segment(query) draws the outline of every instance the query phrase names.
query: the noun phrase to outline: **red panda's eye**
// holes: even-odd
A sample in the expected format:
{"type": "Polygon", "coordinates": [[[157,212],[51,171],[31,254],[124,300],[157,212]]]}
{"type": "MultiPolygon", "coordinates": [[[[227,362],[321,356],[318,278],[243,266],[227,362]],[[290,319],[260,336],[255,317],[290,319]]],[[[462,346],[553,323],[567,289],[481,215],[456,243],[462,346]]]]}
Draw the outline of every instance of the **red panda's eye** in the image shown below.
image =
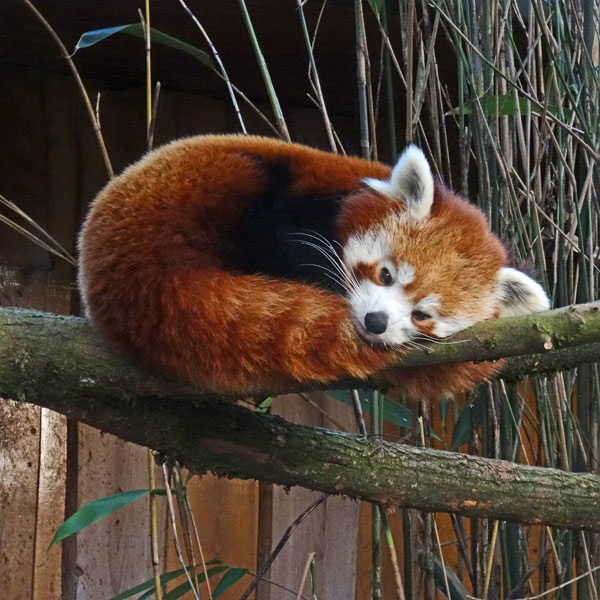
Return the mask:
{"type": "Polygon", "coordinates": [[[383,267],[380,272],[379,274],[379,278],[382,284],[388,286],[392,284],[393,282],[393,278],[390,272],[387,268],[383,267]]]}
{"type": "Polygon", "coordinates": [[[431,315],[422,311],[418,310],[414,310],[412,313],[412,318],[417,321],[423,321],[431,319],[431,315]]]}

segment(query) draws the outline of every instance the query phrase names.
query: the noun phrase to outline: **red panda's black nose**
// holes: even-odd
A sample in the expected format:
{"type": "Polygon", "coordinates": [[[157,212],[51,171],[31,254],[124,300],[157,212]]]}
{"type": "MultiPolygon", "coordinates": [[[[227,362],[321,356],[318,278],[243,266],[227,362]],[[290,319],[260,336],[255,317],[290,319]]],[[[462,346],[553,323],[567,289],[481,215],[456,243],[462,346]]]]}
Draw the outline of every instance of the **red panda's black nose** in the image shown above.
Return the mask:
{"type": "Polygon", "coordinates": [[[366,314],[364,318],[365,326],[368,332],[375,334],[380,334],[386,331],[388,320],[388,315],[383,312],[372,312],[366,314]]]}

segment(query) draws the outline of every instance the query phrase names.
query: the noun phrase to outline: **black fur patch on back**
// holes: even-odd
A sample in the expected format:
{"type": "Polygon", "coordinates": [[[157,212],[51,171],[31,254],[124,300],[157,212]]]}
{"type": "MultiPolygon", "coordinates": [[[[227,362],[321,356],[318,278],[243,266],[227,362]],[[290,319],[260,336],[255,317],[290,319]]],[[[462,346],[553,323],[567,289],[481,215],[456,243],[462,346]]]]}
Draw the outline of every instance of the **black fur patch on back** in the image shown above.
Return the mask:
{"type": "Polygon", "coordinates": [[[340,248],[335,239],[335,224],[340,205],[341,197],[313,197],[292,195],[289,191],[291,181],[290,170],[286,160],[267,161],[260,157],[253,156],[267,174],[267,183],[264,189],[250,201],[236,233],[235,245],[231,258],[234,265],[244,273],[256,273],[315,284],[340,294],[344,289],[329,277],[326,270],[336,272],[330,262],[319,251],[308,244],[315,244],[325,248],[325,243],[311,236],[323,236],[339,252],[340,248]]]}

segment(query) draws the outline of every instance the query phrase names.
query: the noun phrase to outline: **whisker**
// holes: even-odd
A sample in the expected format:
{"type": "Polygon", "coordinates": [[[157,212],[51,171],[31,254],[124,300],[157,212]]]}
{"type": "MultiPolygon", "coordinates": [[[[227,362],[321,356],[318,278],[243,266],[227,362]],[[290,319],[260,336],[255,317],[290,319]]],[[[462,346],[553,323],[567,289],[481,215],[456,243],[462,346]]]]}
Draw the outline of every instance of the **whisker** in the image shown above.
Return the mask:
{"type": "MultiPolygon", "coordinates": [[[[344,266],[340,256],[329,240],[321,234],[317,232],[297,232],[296,235],[301,235],[310,238],[319,242],[323,245],[323,248],[327,250],[340,261],[340,264],[344,266]]],[[[294,240],[297,241],[302,241],[300,240],[294,240]]]]}
{"type": "Polygon", "coordinates": [[[340,264],[330,255],[326,249],[319,246],[311,242],[300,240],[296,240],[302,244],[311,247],[317,251],[328,260],[333,267],[334,267],[341,277],[348,281],[349,285],[353,282],[347,277],[347,275],[344,270],[340,268],[340,264]]]}
{"type": "Polygon", "coordinates": [[[411,345],[414,348],[420,350],[426,350],[427,348],[427,346],[423,344],[421,344],[413,340],[410,340],[407,342],[406,343],[411,345]]]}
{"type": "MultiPolygon", "coordinates": [[[[455,336],[463,330],[459,330],[449,335],[442,339],[449,340],[455,336]]],[[[421,335],[435,340],[440,339],[438,338],[433,338],[433,337],[423,333],[419,334],[421,335]]],[[[462,339],[460,342],[462,343],[462,339]]]]}
{"type": "Polygon", "coordinates": [[[345,281],[347,281],[348,285],[358,293],[358,282],[355,277],[351,276],[352,275],[341,261],[339,257],[335,252],[311,242],[304,240],[292,240],[312,248],[319,252],[323,256],[327,259],[345,281]]]}
{"type": "Polygon", "coordinates": [[[310,263],[304,263],[298,266],[305,267],[313,267],[321,269],[324,273],[327,276],[348,291],[349,289],[345,281],[344,281],[333,271],[322,265],[310,263]]]}
{"type": "MultiPolygon", "coordinates": [[[[355,275],[346,265],[329,239],[315,231],[309,230],[307,231],[299,231],[292,235],[302,236],[316,241],[314,242],[301,239],[291,239],[291,240],[308,246],[320,252],[335,268],[340,275],[348,284],[348,292],[352,292],[362,300],[365,300],[364,292],[360,289],[360,283],[355,275]]],[[[343,246],[336,240],[333,240],[342,250],[343,246]]]]}
{"type": "MultiPolygon", "coordinates": [[[[466,343],[470,341],[469,339],[465,340],[452,341],[447,338],[442,339],[434,338],[425,334],[420,334],[419,339],[423,339],[434,344],[443,345],[452,345],[466,343]]],[[[456,334],[451,334],[454,335],[456,334]]]]}
{"type": "Polygon", "coordinates": [[[352,271],[350,271],[343,261],[337,250],[336,250],[332,244],[332,242],[338,245],[339,249],[343,251],[343,245],[337,240],[331,240],[331,241],[318,232],[311,232],[309,233],[305,233],[305,235],[311,235],[317,239],[323,242],[328,248],[337,258],[340,262],[340,264],[345,271],[347,272],[348,276],[355,280],[357,284],[359,283],[356,277],[352,271]]]}
{"type": "Polygon", "coordinates": [[[405,342],[400,344],[394,344],[390,345],[392,349],[397,350],[404,350],[408,349],[415,350],[424,350],[424,347],[421,346],[409,340],[405,342]]]}
{"type": "MultiPolygon", "coordinates": [[[[333,249],[333,247],[330,240],[320,233],[316,231],[312,230],[307,230],[301,231],[295,233],[294,235],[303,235],[307,237],[310,237],[319,241],[323,243],[324,245],[333,249]]],[[[332,240],[334,241],[339,244],[336,240],[332,240]]]]}

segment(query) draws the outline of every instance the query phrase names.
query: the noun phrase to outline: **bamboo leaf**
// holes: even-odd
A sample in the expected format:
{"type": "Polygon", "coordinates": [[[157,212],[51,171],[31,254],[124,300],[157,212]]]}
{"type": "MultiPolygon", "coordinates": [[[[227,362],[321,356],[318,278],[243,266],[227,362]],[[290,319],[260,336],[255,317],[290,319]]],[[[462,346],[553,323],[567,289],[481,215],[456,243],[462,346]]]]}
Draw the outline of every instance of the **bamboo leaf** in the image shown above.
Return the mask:
{"type": "MultiPolygon", "coordinates": [[[[176,600],[180,598],[189,591],[190,591],[191,587],[189,581],[186,581],[180,585],[169,592],[163,596],[163,600],[176,600]]],[[[208,569],[206,573],[207,573],[209,578],[227,569],[227,566],[218,566],[211,569],[208,569]]],[[[204,582],[206,577],[204,571],[197,576],[199,584],[200,583],[204,582]]],[[[200,569],[200,566],[196,567],[200,569]]],[[[213,597],[214,599],[214,592],[213,597]]]]}
{"type": "MultiPolygon", "coordinates": [[[[384,396],[383,417],[385,421],[398,425],[405,428],[411,428],[413,419],[412,411],[405,406],[389,398],[384,396]]],[[[328,390],[327,394],[348,405],[352,405],[353,401],[349,390],[328,390]]],[[[360,400],[364,412],[370,412],[372,390],[358,390],[360,400]]]]}
{"type": "Polygon", "coordinates": [[[232,567],[225,573],[214,590],[212,594],[213,600],[216,600],[219,596],[236,583],[245,575],[249,573],[247,569],[243,568],[232,567]]]}
{"type": "Polygon", "coordinates": [[[445,397],[441,397],[438,401],[439,410],[440,414],[440,420],[443,428],[445,425],[448,410],[449,400],[445,397]]]}
{"type": "Polygon", "coordinates": [[[383,397],[383,417],[384,421],[390,422],[403,427],[409,428],[412,426],[413,418],[412,411],[405,406],[385,396],[383,397]]]}
{"type": "Polygon", "coordinates": [[[273,397],[269,397],[264,400],[256,407],[255,411],[259,413],[266,414],[268,411],[272,403],[274,398],[273,397]]]}
{"type": "Polygon", "coordinates": [[[481,394],[473,394],[470,400],[462,410],[456,423],[453,430],[451,449],[456,450],[463,444],[469,440],[471,436],[472,426],[479,427],[481,420],[481,408],[486,398],[481,394]]]}
{"type": "MultiPolygon", "coordinates": [[[[528,99],[520,96],[516,102],[514,95],[509,94],[503,95],[485,94],[477,99],[465,104],[461,107],[454,107],[449,114],[461,115],[466,115],[471,114],[477,111],[476,101],[479,103],[483,112],[486,117],[503,116],[522,116],[527,114],[529,109],[534,116],[540,116],[542,113],[539,108],[528,103],[528,99]]],[[[573,115],[573,110],[562,108],[561,110],[555,105],[548,104],[546,108],[548,113],[566,120],[570,120],[573,115]]]]}
{"type": "MultiPolygon", "coordinates": [[[[139,38],[144,39],[144,31],[141,23],[134,23],[125,25],[112,27],[86,32],[79,39],[71,56],[81,49],[90,47],[118,33],[125,33],[139,38]]],[[[212,59],[208,54],[196,47],[180,40],[161,31],[151,27],[151,38],[153,42],[177,49],[193,57],[211,69],[216,70],[215,64],[212,59]]]]}
{"type": "Polygon", "coordinates": [[[151,490],[132,490],[103,498],[93,501],[83,506],[60,526],[50,544],[49,548],[57,542],[100,520],[136,500],[151,493],[151,490]]]}
{"type": "Polygon", "coordinates": [[[385,0],[368,0],[368,4],[375,15],[378,21],[380,20],[382,12],[384,9],[385,4],[385,0]]]}
{"type": "Polygon", "coordinates": [[[72,56],[80,49],[90,47],[107,38],[117,33],[122,32],[133,25],[127,25],[117,26],[86,32],[80,36],[80,38],[77,43],[71,56],[72,56]]]}
{"type": "MultiPolygon", "coordinates": [[[[110,600],[124,600],[142,592],[147,592],[137,600],[141,600],[154,594],[155,581],[153,577],[133,587],[110,598],[110,600]]],[[[160,575],[160,581],[162,585],[165,585],[171,581],[185,574],[184,568],[160,575]]],[[[209,577],[226,569],[224,566],[216,569],[209,569],[208,571],[209,577]]],[[[192,572],[196,569],[202,568],[199,566],[194,567],[188,567],[188,571],[192,572]]],[[[199,576],[199,580],[204,581],[204,572],[199,576]]]]}

